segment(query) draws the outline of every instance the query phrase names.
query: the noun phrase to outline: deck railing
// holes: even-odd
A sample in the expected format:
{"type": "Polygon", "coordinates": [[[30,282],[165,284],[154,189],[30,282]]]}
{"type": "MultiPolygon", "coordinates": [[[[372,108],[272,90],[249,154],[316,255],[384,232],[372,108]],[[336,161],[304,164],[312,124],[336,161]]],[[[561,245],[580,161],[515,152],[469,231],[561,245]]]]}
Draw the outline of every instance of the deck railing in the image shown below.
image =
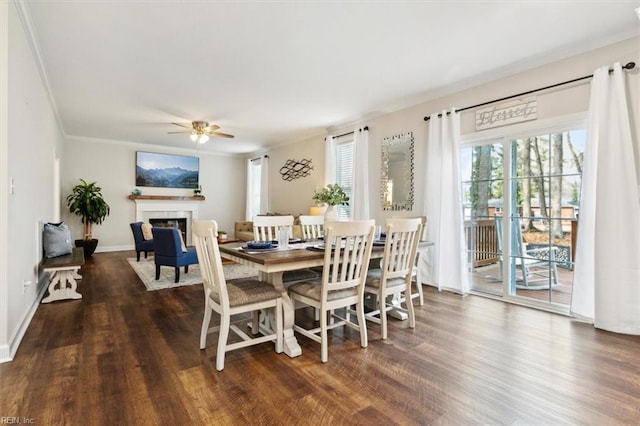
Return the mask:
{"type": "MultiPolygon", "coordinates": [[[[467,262],[474,268],[493,264],[499,262],[499,252],[497,240],[497,234],[495,230],[495,219],[477,219],[465,221],[465,237],[467,253],[467,262]]],[[[572,262],[575,257],[576,238],[577,234],[578,223],[575,219],[571,221],[570,246],[558,246],[567,252],[560,266],[571,268],[572,262]]]]}
{"type": "Polygon", "coordinates": [[[495,219],[478,219],[471,221],[465,221],[465,240],[467,245],[468,261],[474,268],[491,264],[497,263],[499,259],[498,254],[497,234],[495,230],[495,219]]]}

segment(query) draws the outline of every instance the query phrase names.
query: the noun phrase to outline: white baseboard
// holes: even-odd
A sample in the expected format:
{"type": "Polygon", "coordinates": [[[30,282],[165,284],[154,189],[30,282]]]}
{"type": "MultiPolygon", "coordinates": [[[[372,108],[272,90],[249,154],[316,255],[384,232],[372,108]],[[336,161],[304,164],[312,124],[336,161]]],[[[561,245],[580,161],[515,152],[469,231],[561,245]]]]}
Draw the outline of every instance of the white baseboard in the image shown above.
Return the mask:
{"type": "Polygon", "coordinates": [[[0,348],[0,363],[4,363],[7,362],[12,361],[12,357],[10,355],[10,349],[8,345],[1,345],[0,348]]]}
{"type": "Polygon", "coordinates": [[[96,253],[109,252],[124,251],[135,250],[135,245],[112,246],[100,246],[99,244],[97,250],[96,248],[96,253]]]}
{"type": "Polygon", "coordinates": [[[50,276],[47,274],[43,274],[40,278],[38,284],[39,291],[34,299],[32,304],[22,319],[19,326],[9,340],[9,344],[0,347],[0,363],[12,361],[19,346],[40,304],[41,300],[48,288],[50,276]]]}

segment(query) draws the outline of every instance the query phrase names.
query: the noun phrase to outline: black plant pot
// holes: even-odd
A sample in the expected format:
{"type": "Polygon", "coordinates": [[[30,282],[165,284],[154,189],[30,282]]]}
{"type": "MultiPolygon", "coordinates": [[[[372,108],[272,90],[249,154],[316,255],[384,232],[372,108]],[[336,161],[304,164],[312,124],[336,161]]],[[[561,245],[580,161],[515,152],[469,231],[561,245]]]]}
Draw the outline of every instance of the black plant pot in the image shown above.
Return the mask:
{"type": "Polygon", "coordinates": [[[84,257],[87,258],[91,256],[95,251],[97,247],[98,243],[98,239],[93,239],[89,240],[79,239],[80,240],[75,240],[75,246],[78,247],[83,247],[84,253],[84,257]]]}

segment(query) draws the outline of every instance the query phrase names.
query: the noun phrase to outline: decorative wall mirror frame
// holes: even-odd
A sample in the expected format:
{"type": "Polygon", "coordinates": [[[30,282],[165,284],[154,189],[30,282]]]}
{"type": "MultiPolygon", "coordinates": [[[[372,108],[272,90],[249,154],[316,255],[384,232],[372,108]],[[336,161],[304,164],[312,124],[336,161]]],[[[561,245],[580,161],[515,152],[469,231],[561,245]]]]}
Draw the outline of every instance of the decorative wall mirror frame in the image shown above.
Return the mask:
{"type": "Polygon", "coordinates": [[[414,139],[411,131],[406,133],[397,135],[383,139],[381,153],[381,202],[383,210],[412,210],[414,199],[414,184],[413,180],[414,170],[414,139]]]}

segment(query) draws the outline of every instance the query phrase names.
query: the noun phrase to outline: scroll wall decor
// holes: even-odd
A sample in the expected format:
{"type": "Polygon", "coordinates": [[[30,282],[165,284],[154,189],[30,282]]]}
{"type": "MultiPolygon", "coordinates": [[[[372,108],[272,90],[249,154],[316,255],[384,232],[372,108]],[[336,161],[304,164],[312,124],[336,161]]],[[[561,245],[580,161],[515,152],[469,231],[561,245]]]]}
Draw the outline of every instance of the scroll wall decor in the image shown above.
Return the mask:
{"type": "Polygon", "coordinates": [[[310,174],[313,169],[312,160],[310,159],[303,159],[299,161],[290,159],[285,162],[285,163],[280,169],[280,173],[283,180],[289,181],[310,175],[310,174]]]}

